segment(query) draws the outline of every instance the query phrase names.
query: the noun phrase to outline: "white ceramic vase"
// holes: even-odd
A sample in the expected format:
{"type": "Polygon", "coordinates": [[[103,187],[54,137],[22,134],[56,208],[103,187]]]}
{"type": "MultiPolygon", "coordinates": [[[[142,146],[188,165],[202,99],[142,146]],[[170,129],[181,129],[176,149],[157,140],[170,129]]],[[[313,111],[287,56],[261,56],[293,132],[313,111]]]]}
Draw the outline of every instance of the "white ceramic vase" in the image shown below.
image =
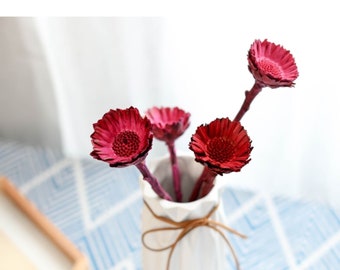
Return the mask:
{"type": "MultiPolygon", "coordinates": [[[[225,214],[220,199],[221,188],[216,184],[209,194],[203,198],[192,202],[184,202],[180,203],[167,201],[158,197],[146,181],[141,180],[141,186],[143,195],[144,205],[142,211],[142,231],[143,235],[142,258],[143,270],[185,270],[189,269],[202,270],[212,269],[217,270],[223,270],[230,269],[228,258],[232,253],[228,241],[221,235],[226,233],[224,229],[214,223],[223,223],[225,214]],[[206,218],[212,210],[213,212],[209,218],[209,224],[216,228],[216,230],[210,226],[206,226],[206,218]],[[187,225],[193,220],[200,221],[187,225]],[[182,236],[180,240],[178,236],[182,236]]],[[[187,201],[195,182],[203,169],[202,165],[194,161],[193,157],[185,156],[179,156],[178,159],[182,182],[183,201],[187,201]]],[[[172,173],[169,158],[164,158],[157,162],[152,170],[157,178],[170,194],[173,195],[172,180],[172,173]]]]}

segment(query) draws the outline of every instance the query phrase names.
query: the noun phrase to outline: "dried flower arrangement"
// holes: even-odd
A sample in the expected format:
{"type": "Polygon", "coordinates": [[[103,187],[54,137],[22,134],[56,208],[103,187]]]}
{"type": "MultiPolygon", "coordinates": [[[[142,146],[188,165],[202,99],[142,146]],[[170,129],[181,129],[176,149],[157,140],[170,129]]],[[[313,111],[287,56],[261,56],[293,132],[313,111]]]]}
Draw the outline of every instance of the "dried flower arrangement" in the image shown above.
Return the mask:
{"type": "MultiPolygon", "coordinates": [[[[134,165],[138,168],[144,179],[148,182],[159,197],[171,201],[182,202],[181,182],[175,147],[175,140],[185,132],[189,125],[190,114],[177,107],[154,107],[146,111],[145,116],[141,115],[137,108],[131,108],[110,110],[98,122],[93,125],[94,131],[91,136],[93,148],[91,156],[96,159],[106,162],[112,167],[124,167],[134,165]],[[175,196],[173,199],[150,171],[147,166],[145,160],[152,146],[153,137],[166,143],[168,148],[172,167],[175,196]]],[[[233,172],[237,172],[250,161],[250,154],[252,150],[251,141],[245,129],[240,123],[241,119],[248,110],[255,97],[265,88],[292,87],[299,74],[295,61],[291,53],[280,45],[267,41],[255,40],[248,51],[248,68],[255,80],[253,87],[245,93],[245,99],[239,111],[234,119],[224,118],[218,118],[209,123],[197,127],[196,132],[192,136],[188,148],[194,152],[196,162],[205,165],[201,175],[197,180],[189,200],[194,201],[207,195],[213,186],[216,176],[233,172]]]]}

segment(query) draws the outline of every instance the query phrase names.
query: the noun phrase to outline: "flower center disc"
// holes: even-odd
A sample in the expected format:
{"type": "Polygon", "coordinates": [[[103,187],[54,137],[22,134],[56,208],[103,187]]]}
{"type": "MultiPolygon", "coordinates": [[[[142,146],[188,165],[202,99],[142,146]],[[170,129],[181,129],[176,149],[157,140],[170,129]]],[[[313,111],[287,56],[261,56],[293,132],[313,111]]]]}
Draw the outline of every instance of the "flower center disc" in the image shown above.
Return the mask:
{"type": "Polygon", "coordinates": [[[261,59],[258,64],[261,70],[262,70],[276,78],[281,78],[282,76],[282,72],[280,66],[276,63],[268,59],[261,59]]]}
{"type": "Polygon", "coordinates": [[[207,148],[209,157],[214,160],[218,162],[222,163],[230,159],[234,154],[234,148],[232,142],[222,137],[216,137],[218,138],[213,138],[208,144],[207,148]]]}
{"type": "Polygon", "coordinates": [[[113,143],[113,144],[112,148],[117,155],[127,157],[133,154],[138,150],[140,142],[139,136],[134,132],[132,131],[123,131],[117,135],[113,143]]]}

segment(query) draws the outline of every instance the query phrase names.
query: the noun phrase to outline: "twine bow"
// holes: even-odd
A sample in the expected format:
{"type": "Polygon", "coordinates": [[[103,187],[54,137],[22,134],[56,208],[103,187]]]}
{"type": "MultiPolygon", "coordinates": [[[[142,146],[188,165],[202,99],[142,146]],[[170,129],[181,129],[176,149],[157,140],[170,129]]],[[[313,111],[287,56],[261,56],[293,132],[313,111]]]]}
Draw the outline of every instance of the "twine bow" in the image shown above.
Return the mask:
{"type": "Polygon", "coordinates": [[[159,220],[173,226],[169,227],[164,227],[152,229],[145,231],[142,235],[142,242],[144,246],[148,249],[152,251],[160,252],[165,250],[170,249],[170,252],[167,261],[167,270],[169,270],[170,266],[171,259],[176,246],[181,240],[185,236],[190,232],[196,228],[201,226],[205,226],[210,228],[218,232],[225,241],[229,248],[232,254],[237,270],[240,270],[239,262],[235,251],[230,242],[223,232],[222,229],[223,229],[244,239],[248,237],[231,228],[217,221],[210,219],[211,215],[217,210],[218,206],[217,204],[205,217],[190,220],[186,220],[181,222],[176,222],[168,218],[156,215],[146,201],[144,201],[145,205],[154,217],[159,220]],[[174,241],[174,242],[164,247],[158,248],[154,248],[147,244],[145,239],[147,235],[155,232],[164,231],[172,231],[174,230],[182,230],[174,241]]]}

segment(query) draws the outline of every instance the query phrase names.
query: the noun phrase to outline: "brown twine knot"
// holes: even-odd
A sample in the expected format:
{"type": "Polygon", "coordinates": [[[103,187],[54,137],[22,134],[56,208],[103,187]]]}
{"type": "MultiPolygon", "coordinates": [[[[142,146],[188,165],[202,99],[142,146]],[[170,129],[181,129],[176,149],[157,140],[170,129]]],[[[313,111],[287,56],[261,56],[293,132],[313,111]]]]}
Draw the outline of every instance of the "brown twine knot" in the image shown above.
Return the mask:
{"type": "Polygon", "coordinates": [[[182,238],[190,232],[196,228],[201,226],[205,226],[210,228],[218,232],[225,241],[229,248],[232,254],[236,266],[238,270],[240,270],[239,262],[235,251],[230,242],[221,229],[223,229],[244,239],[247,238],[246,236],[220,222],[210,219],[211,215],[217,210],[218,206],[217,204],[205,217],[190,220],[186,220],[181,222],[176,222],[168,218],[156,215],[146,201],[143,201],[148,209],[155,218],[173,226],[169,227],[163,227],[149,230],[145,231],[142,235],[142,242],[144,247],[152,251],[160,252],[165,250],[170,249],[170,252],[167,261],[167,270],[169,270],[170,266],[170,262],[175,248],[182,238]],[[169,231],[171,230],[182,230],[172,244],[170,244],[167,246],[159,248],[154,248],[146,243],[145,238],[148,234],[161,231],[169,231]]]}

